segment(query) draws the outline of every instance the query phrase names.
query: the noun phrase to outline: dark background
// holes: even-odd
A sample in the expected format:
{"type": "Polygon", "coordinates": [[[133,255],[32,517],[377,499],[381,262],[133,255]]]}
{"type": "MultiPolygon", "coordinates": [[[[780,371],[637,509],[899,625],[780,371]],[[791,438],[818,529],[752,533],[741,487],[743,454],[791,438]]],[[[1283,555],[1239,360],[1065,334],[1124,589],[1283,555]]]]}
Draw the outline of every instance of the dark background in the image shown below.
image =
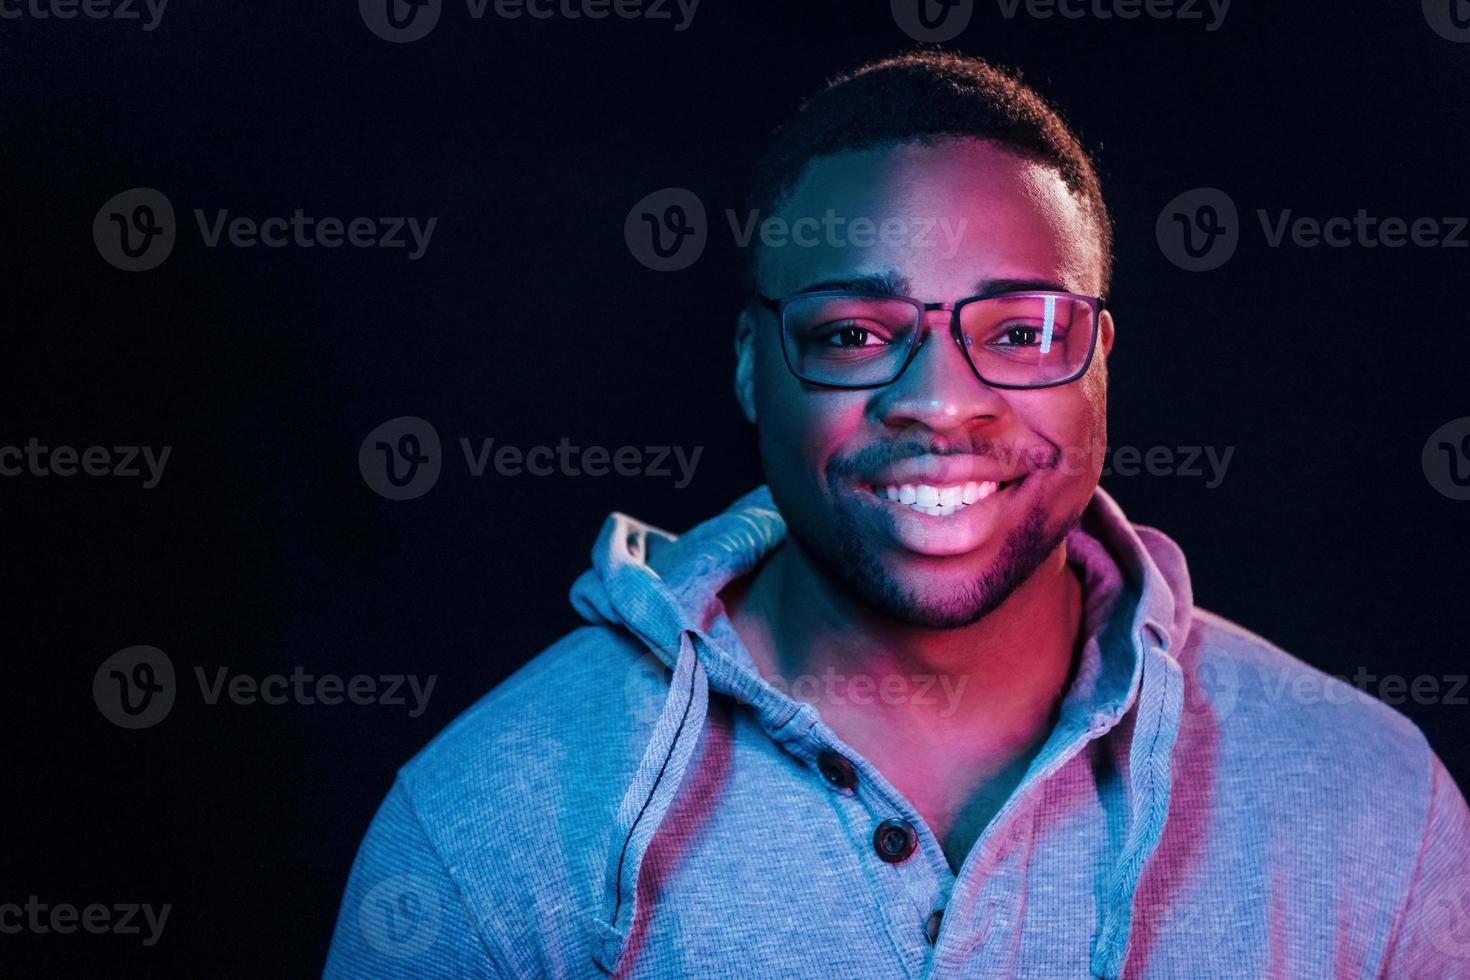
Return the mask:
{"type": "MultiPolygon", "coordinates": [[[[0,936],[0,976],[307,976],[319,973],[353,852],[395,770],[452,718],[577,621],[565,596],[607,511],[620,509],[676,530],[709,516],[761,479],[753,440],[729,393],[737,253],[724,220],[768,131],[829,74],[912,45],[883,3],[704,1],[686,32],[663,20],[473,20],[457,0],[423,41],[391,45],[370,33],[353,3],[173,4],[156,30],[113,20],[0,19],[5,344],[0,444],[173,446],[157,488],[118,478],[0,478],[0,552],[6,577],[0,759],[8,831],[0,848],[0,901],[173,905],[158,945],[116,935],[0,936]],[[437,216],[428,254],[411,263],[402,249],[205,248],[191,218],[194,207],[236,215],[437,216]],[[469,477],[456,441],[705,447],[691,486],[653,477],[469,477]],[[297,665],[312,673],[438,675],[429,707],[204,704],[192,670],[287,674],[297,665]],[[637,263],[623,240],[624,216],[644,194],[674,185],[695,191],[711,213],[710,245],[690,269],[660,274],[637,263]],[[153,728],[127,732],[104,719],[90,695],[93,674],[108,655],[137,643],[166,650],[181,678],[173,713],[153,728]],[[382,421],[407,414],[431,420],[444,442],[444,475],[426,496],[398,503],[373,493],[357,470],[358,445],[382,421]],[[90,227],[103,201],[138,185],[162,189],[179,215],[179,241],[162,267],[129,275],[101,260],[90,227]]],[[[1114,445],[1235,447],[1223,485],[1178,476],[1105,479],[1135,521],[1164,528],[1189,555],[1197,600],[1333,674],[1463,675],[1468,504],[1436,492],[1420,463],[1432,431],[1466,414],[1468,249],[1266,246],[1254,209],[1326,216],[1465,216],[1470,49],[1431,32],[1416,0],[1345,7],[1237,0],[1217,32],[1198,21],[1005,18],[987,2],[951,47],[1019,67],[1096,149],[1118,230],[1111,432],[1114,445]],[[1186,273],[1162,255],[1153,226],[1169,199],[1201,185],[1227,190],[1245,225],[1236,256],[1214,272],[1186,273]]],[[[1403,703],[1463,785],[1470,784],[1464,705],[1403,703]]]]}

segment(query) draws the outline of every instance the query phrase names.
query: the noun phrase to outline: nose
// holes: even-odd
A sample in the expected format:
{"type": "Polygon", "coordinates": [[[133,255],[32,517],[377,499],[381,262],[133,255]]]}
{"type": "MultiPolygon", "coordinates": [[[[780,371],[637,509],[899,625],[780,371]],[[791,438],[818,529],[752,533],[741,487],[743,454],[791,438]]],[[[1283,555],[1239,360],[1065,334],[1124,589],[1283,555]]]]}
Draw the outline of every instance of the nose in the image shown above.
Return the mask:
{"type": "Polygon", "coordinates": [[[875,392],[872,409],[883,424],[899,428],[919,424],[937,432],[944,432],[979,423],[994,421],[1002,417],[1008,408],[1002,393],[988,386],[978,378],[955,336],[950,332],[951,312],[944,310],[927,310],[924,314],[924,330],[916,341],[921,345],[899,378],[875,392]]]}

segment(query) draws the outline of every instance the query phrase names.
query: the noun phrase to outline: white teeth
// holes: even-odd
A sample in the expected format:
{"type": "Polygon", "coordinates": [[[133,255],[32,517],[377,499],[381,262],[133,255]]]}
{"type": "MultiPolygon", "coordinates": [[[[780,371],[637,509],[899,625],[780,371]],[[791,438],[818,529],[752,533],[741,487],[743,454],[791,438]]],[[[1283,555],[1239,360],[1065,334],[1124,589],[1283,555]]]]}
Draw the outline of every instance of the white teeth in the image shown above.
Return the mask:
{"type": "Polygon", "coordinates": [[[885,499],[908,505],[911,509],[934,516],[947,516],[996,492],[1000,487],[996,481],[970,481],[963,484],[940,487],[923,484],[887,485],[877,492],[885,499]]]}

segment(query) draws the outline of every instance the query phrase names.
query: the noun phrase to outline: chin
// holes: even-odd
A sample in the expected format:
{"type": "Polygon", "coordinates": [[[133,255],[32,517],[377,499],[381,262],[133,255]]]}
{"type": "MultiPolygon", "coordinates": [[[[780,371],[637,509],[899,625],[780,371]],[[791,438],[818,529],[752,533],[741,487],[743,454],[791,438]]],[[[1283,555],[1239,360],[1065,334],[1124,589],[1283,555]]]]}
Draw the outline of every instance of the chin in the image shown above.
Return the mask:
{"type": "Polygon", "coordinates": [[[937,629],[954,629],[972,625],[1000,606],[1041,564],[1065,538],[1075,519],[1049,531],[1045,512],[1038,504],[1025,511],[1022,519],[1007,530],[1001,539],[962,555],[938,557],[917,555],[881,535],[873,535],[863,522],[837,509],[837,520],[824,541],[813,541],[792,524],[788,531],[800,548],[832,579],[884,617],[909,625],[937,629]]]}
{"type": "Polygon", "coordinates": [[[869,605],[890,619],[911,626],[943,630],[963,628],[981,620],[1004,601],[1005,595],[976,581],[955,583],[942,590],[925,587],[917,589],[897,581],[877,583],[877,589],[863,589],[869,605]]]}

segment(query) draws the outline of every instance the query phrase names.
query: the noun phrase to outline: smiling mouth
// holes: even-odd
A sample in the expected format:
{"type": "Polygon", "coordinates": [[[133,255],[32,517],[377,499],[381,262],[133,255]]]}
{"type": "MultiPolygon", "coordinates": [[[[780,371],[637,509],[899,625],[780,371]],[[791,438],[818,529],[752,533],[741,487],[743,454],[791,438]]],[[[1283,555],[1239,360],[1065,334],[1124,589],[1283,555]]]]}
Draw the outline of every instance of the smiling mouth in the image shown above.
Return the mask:
{"type": "Polygon", "coordinates": [[[949,516],[987,499],[1021,482],[1024,476],[1006,481],[968,481],[964,483],[940,486],[927,484],[892,484],[884,486],[868,485],[868,489],[882,501],[935,517],[949,516]]]}

